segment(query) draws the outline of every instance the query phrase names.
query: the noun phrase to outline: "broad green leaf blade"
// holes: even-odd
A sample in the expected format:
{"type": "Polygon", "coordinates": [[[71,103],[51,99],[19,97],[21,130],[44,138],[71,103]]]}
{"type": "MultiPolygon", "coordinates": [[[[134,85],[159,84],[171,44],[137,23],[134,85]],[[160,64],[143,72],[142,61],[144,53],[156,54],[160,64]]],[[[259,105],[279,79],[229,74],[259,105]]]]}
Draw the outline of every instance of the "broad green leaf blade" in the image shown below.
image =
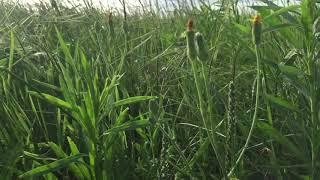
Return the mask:
{"type": "Polygon", "coordinates": [[[61,89],[58,87],[54,85],[48,83],[42,82],[36,79],[32,79],[32,81],[36,83],[49,89],[51,89],[58,92],[61,92],[61,89]]]}
{"type": "Polygon", "coordinates": [[[291,103],[281,98],[277,97],[267,94],[265,95],[267,99],[271,102],[280,106],[286,108],[290,110],[298,111],[298,108],[291,103]]]}
{"type": "Polygon", "coordinates": [[[154,96],[134,96],[136,97],[132,97],[125,99],[120,100],[114,103],[115,108],[116,107],[124,105],[127,105],[138,102],[143,101],[156,99],[158,97],[154,96]]]}
{"type": "Polygon", "coordinates": [[[135,47],[128,52],[127,54],[131,54],[133,52],[137,49],[148,41],[152,38],[152,35],[150,36],[143,41],[135,47]]]}
{"type": "MultiPolygon", "coordinates": [[[[67,156],[66,154],[61,147],[56,144],[52,142],[47,143],[54,152],[58,158],[66,158],[67,156]]],[[[69,166],[70,171],[74,173],[73,174],[78,178],[81,179],[83,179],[84,175],[83,177],[83,172],[81,170],[75,163],[71,163],[69,166]]],[[[79,160],[80,162],[82,158],[80,158],[79,160]]],[[[74,155],[76,155],[75,153],[74,155]]]]}
{"type": "Polygon", "coordinates": [[[119,84],[118,82],[122,76],[115,76],[111,79],[110,84],[107,78],[105,81],[105,83],[104,88],[101,94],[99,99],[100,103],[100,107],[98,107],[102,110],[108,103],[108,100],[110,96],[113,89],[119,84]]]}
{"type": "Polygon", "coordinates": [[[72,56],[62,36],[60,32],[56,26],[55,28],[59,42],[63,52],[66,58],[67,63],[68,63],[73,66],[74,69],[76,69],[75,66],[72,56]]]}
{"type": "MultiPolygon", "coordinates": [[[[118,117],[116,121],[114,126],[117,127],[119,125],[124,123],[126,115],[128,114],[129,108],[127,108],[121,112],[118,117]]],[[[109,149],[116,140],[116,139],[118,136],[118,134],[116,133],[111,133],[113,134],[109,134],[106,139],[106,149],[109,149]]],[[[106,135],[107,134],[102,134],[102,136],[106,135]]]]}
{"type": "MultiPolygon", "coordinates": [[[[48,173],[43,175],[44,179],[49,180],[57,180],[58,178],[52,173],[48,173]]],[[[42,166],[41,165],[39,162],[35,161],[33,161],[33,165],[34,164],[33,166],[42,166]]],[[[22,173],[21,171],[20,175],[22,173]]]]}
{"type": "Polygon", "coordinates": [[[62,151],[61,147],[56,144],[52,142],[48,142],[49,147],[51,148],[58,158],[63,158],[67,157],[67,156],[63,150],[62,151]]]}
{"type": "Polygon", "coordinates": [[[43,176],[46,178],[44,179],[49,180],[58,180],[58,179],[54,174],[50,173],[47,174],[43,176]]]}
{"type": "Polygon", "coordinates": [[[300,76],[305,74],[299,69],[293,66],[283,65],[285,64],[279,64],[278,66],[281,72],[287,75],[294,76],[300,76]]]}
{"type": "Polygon", "coordinates": [[[10,73],[8,74],[8,78],[7,82],[9,86],[11,82],[11,74],[10,74],[12,71],[13,64],[14,58],[14,46],[15,48],[14,39],[14,34],[12,30],[10,33],[10,53],[9,57],[8,70],[10,73]]]}
{"type": "Polygon", "coordinates": [[[33,95],[46,100],[47,101],[52,104],[66,109],[70,109],[71,111],[72,107],[71,104],[67,102],[56,97],[52,96],[48,94],[35,92],[33,91],[29,91],[29,94],[33,95]]]}
{"type": "MultiPolygon", "coordinates": [[[[86,162],[81,158],[80,157],[79,161],[83,162],[78,164],[79,169],[85,178],[86,179],[91,179],[91,178],[88,168],[83,164],[81,164],[86,162]]],[[[79,150],[78,150],[77,146],[74,142],[70,137],[67,137],[67,138],[69,145],[69,146],[71,150],[72,155],[80,154],[79,150]]]]}
{"type": "Polygon", "coordinates": [[[292,85],[307,98],[311,97],[310,96],[310,93],[304,80],[305,76],[307,76],[304,72],[297,68],[293,66],[283,65],[285,64],[282,64],[278,65],[279,70],[282,72],[286,80],[288,80],[291,84],[292,85]]]}
{"type": "Polygon", "coordinates": [[[200,147],[197,151],[192,158],[189,163],[191,167],[195,164],[198,159],[205,153],[208,152],[208,148],[210,144],[209,138],[206,138],[200,146],[200,147]]]}
{"type": "Polygon", "coordinates": [[[19,176],[19,178],[24,178],[34,176],[38,176],[46,174],[52,172],[56,171],[62,168],[67,167],[72,163],[77,161],[78,159],[87,156],[84,154],[76,154],[78,155],[69,156],[65,158],[58,160],[43,166],[37,167],[31,170],[26,172],[19,176]]]}
{"type": "Polygon", "coordinates": [[[247,34],[248,34],[252,31],[251,30],[250,28],[245,26],[241,24],[236,23],[233,25],[241,31],[247,34]]]}
{"type": "Polygon", "coordinates": [[[122,124],[125,120],[126,115],[128,114],[129,108],[127,108],[121,112],[118,117],[115,123],[116,126],[122,124]]]}
{"type": "Polygon", "coordinates": [[[80,153],[76,145],[72,139],[68,136],[67,138],[69,145],[72,155],[79,154],[80,153]]]}
{"type": "MultiPolygon", "coordinates": [[[[265,3],[266,4],[268,5],[264,7],[270,9],[277,11],[282,9],[284,7],[281,7],[276,4],[270,0],[260,0],[260,1],[265,3]]],[[[282,17],[283,17],[287,20],[292,23],[297,23],[297,21],[295,17],[293,16],[288,12],[283,12],[281,13],[280,13],[282,17]]]]}
{"type": "Polygon", "coordinates": [[[0,59],[0,67],[5,68],[8,63],[7,60],[7,58],[2,58],[4,59],[0,59]]]}
{"type": "Polygon", "coordinates": [[[273,17],[278,16],[284,13],[286,13],[290,11],[295,10],[301,7],[299,6],[301,5],[293,5],[285,7],[284,7],[272,13],[263,19],[266,20],[273,17]]]}
{"type": "Polygon", "coordinates": [[[296,157],[302,160],[304,160],[303,154],[301,152],[296,145],[292,143],[289,139],[276,129],[268,124],[267,123],[258,121],[258,128],[262,130],[260,131],[274,139],[277,142],[288,148],[290,151],[296,155],[296,157]]]}
{"type": "Polygon", "coordinates": [[[147,119],[142,119],[144,120],[133,121],[127,122],[120,125],[112,128],[108,130],[104,133],[102,134],[105,135],[112,133],[116,133],[128,130],[131,130],[139,128],[144,127],[150,124],[149,120],[147,119]]]}
{"type": "Polygon", "coordinates": [[[310,97],[310,92],[308,88],[307,87],[306,83],[302,81],[299,81],[299,79],[290,77],[291,76],[286,76],[286,80],[292,85],[301,93],[305,96],[305,98],[309,99],[310,97]]]}
{"type": "Polygon", "coordinates": [[[313,15],[315,7],[315,1],[313,0],[302,0],[301,5],[301,21],[305,31],[306,36],[309,41],[312,35],[313,16],[313,15]]]}
{"type": "Polygon", "coordinates": [[[264,29],[263,32],[264,33],[268,33],[279,30],[285,28],[293,28],[302,27],[298,24],[283,23],[281,24],[277,24],[270,27],[264,29]]]}
{"type": "Polygon", "coordinates": [[[44,156],[37,154],[26,151],[23,151],[24,156],[32,159],[39,160],[56,160],[58,159],[45,157],[44,156]]]}

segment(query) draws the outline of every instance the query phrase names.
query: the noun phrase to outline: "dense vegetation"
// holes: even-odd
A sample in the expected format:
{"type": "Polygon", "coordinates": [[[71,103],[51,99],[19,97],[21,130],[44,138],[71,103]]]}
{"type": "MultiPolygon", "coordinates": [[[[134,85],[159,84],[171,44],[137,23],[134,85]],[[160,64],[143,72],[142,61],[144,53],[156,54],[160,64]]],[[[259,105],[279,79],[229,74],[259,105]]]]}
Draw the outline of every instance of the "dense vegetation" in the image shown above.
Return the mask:
{"type": "Polygon", "coordinates": [[[99,9],[87,3],[85,7],[63,6],[52,0],[50,4],[42,4],[32,7],[4,2],[0,4],[0,179],[216,179],[320,179],[320,3],[313,0],[305,0],[295,5],[280,6],[267,0],[240,13],[233,1],[223,1],[213,6],[202,3],[195,7],[179,6],[167,10],[151,9],[144,5],[142,12],[134,11],[129,12],[126,7],[112,13],[108,10],[99,9]],[[256,13],[260,15],[251,20],[256,13]]]}

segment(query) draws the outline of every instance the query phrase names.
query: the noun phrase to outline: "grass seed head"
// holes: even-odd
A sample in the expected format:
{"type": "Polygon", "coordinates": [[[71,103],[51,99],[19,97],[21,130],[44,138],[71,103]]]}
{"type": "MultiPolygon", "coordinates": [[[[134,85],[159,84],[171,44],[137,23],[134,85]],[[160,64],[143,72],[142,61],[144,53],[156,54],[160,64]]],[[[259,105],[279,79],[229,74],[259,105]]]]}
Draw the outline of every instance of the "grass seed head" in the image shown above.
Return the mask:
{"type": "Polygon", "coordinates": [[[108,16],[108,22],[111,35],[114,35],[114,29],[113,18],[112,20],[113,16],[112,12],[111,11],[108,16]]]}
{"type": "Polygon", "coordinates": [[[192,30],[193,26],[193,21],[190,19],[189,18],[187,25],[186,37],[187,41],[187,51],[188,57],[191,61],[192,60],[196,59],[197,53],[195,43],[195,32],[192,30]]]}
{"type": "Polygon", "coordinates": [[[187,31],[193,31],[193,20],[191,19],[189,19],[187,23],[187,31]]]}
{"type": "Polygon", "coordinates": [[[235,88],[234,83],[232,80],[229,84],[228,101],[227,117],[226,126],[225,125],[226,130],[225,135],[226,133],[225,150],[226,151],[225,158],[226,167],[227,169],[231,168],[232,164],[234,163],[234,159],[232,155],[235,153],[235,149],[236,141],[235,143],[236,129],[236,109],[235,88]]]}
{"type": "Polygon", "coordinates": [[[204,61],[208,59],[209,55],[208,50],[205,39],[204,38],[202,34],[198,32],[195,35],[195,37],[197,45],[197,51],[199,60],[204,61]]]}
{"type": "Polygon", "coordinates": [[[253,41],[256,45],[260,44],[261,40],[261,36],[262,26],[261,22],[262,20],[261,16],[258,14],[254,16],[252,21],[253,25],[252,30],[253,41]]]}
{"type": "Polygon", "coordinates": [[[110,12],[108,16],[108,19],[109,23],[112,22],[112,12],[110,12]]]}

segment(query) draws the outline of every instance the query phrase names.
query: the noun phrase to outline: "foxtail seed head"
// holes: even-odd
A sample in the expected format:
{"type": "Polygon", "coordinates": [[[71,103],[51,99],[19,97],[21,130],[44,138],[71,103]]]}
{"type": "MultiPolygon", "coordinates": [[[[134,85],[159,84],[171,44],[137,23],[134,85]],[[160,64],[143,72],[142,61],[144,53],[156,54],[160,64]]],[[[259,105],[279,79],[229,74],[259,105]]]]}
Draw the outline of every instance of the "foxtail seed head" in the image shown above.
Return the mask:
{"type": "Polygon", "coordinates": [[[113,16],[112,18],[112,12],[110,12],[108,16],[108,22],[111,34],[113,35],[114,34],[114,30],[113,19],[112,20],[113,16]]]}
{"type": "Polygon", "coordinates": [[[109,23],[110,22],[112,22],[112,12],[110,12],[108,16],[109,23]]]}
{"type": "Polygon", "coordinates": [[[193,20],[191,19],[189,19],[187,23],[187,31],[192,31],[193,29],[193,20]]]}
{"type": "Polygon", "coordinates": [[[198,32],[195,35],[195,37],[197,45],[197,51],[199,60],[203,61],[207,60],[209,55],[208,54],[208,50],[205,39],[204,38],[202,34],[198,32]]]}
{"type": "Polygon", "coordinates": [[[190,60],[194,60],[196,58],[197,54],[195,43],[195,34],[192,28],[193,28],[193,21],[190,19],[189,18],[187,25],[186,37],[187,41],[187,53],[190,60]]]}
{"type": "Polygon", "coordinates": [[[253,41],[256,45],[260,44],[261,40],[262,28],[261,20],[262,20],[261,16],[258,14],[254,16],[252,21],[253,25],[252,30],[253,41]]]}

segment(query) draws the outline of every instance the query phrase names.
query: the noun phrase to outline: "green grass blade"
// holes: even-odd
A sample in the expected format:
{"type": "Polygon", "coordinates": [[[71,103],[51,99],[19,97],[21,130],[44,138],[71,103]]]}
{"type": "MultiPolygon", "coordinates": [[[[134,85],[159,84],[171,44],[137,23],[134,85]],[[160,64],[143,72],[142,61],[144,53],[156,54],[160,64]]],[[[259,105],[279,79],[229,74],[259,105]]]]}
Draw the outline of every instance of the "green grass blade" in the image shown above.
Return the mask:
{"type": "Polygon", "coordinates": [[[65,101],[53,96],[48,94],[35,92],[33,91],[29,91],[29,95],[30,94],[37,97],[44,99],[48,102],[54,105],[67,109],[71,110],[72,109],[72,105],[69,103],[65,101]]]}
{"type": "Polygon", "coordinates": [[[273,17],[279,16],[280,15],[284,13],[287,13],[288,11],[292,11],[297,9],[300,8],[300,5],[293,5],[285,7],[284,7],[272,13],[263,19],[266,20],[267,20],[273,17]]]}
{"type": "Polygon", "coordinates": [[[265,95],[268,100],[273,103],[285,108],[290,109],[288,110],[298,111],[298,108],[291,103],[281,98],[277,97],[267,94],[265,95]]]}
{"type": "Polygon", "coordinates": [[[11,82],[11,74],[14,60],[14,49],[15,45],[14,40],[14,34],[12,30],[10,33],[10,53],[9,57],[8,70],[10,73],[8,74],[8,78],[7,82],[9,86],[11,82]]]}
{"type": "Polygon", "coordinates": [[[282,145],[287,147],[291,152],[295,154],[295,156],[301,160],[305,159],[303,155],[296,145],[292,143],[289,139],[280,132],[273,127],[266,123],[258,121],[258,128],[262,130],[260,131],[262,132],[269,136],[282,145]]]}
{"type": "Polygon", "coordinates": [[[149,100],[153,100],[157,98],[156,96],[134,96],[136,97],[132,97],[125,99],[120,100],[114,103],[115,108],[116,107],[120,106],[127,105],[143,101],[149,100]]]}
{"type": "Polygon", "coordinates": [[[307,37],[307,38],[309,42],[312,35],[313,16],[315,5],[315,1],[313,0],[302,0],[301,5],[301,21],[303,26],[305,30],[305,33],[307,37]]]}
{"type": "Polygon", "coordinates": [[[84,154],[78,154],[76,155],[70,156],[53,162],[39,167],[37,167],[20,175],[19,178],[25,178],[34,176],[38,176],[42,175],[59,170],[60,169],[67,167],[72,163],[78,161],[78,159],[87,156],[84,154]]]}
{"type": "Polygon", "coordinates": [[[144,119],[142,120],[132,121],[124,123],[118,126],[112,128],[103,133],[103,135],[107,135],[111,133],[116,133],[129,130],[133,130],[139,128],[145,127],[150,124],[149,120],[148,119],[144,119]]]}

